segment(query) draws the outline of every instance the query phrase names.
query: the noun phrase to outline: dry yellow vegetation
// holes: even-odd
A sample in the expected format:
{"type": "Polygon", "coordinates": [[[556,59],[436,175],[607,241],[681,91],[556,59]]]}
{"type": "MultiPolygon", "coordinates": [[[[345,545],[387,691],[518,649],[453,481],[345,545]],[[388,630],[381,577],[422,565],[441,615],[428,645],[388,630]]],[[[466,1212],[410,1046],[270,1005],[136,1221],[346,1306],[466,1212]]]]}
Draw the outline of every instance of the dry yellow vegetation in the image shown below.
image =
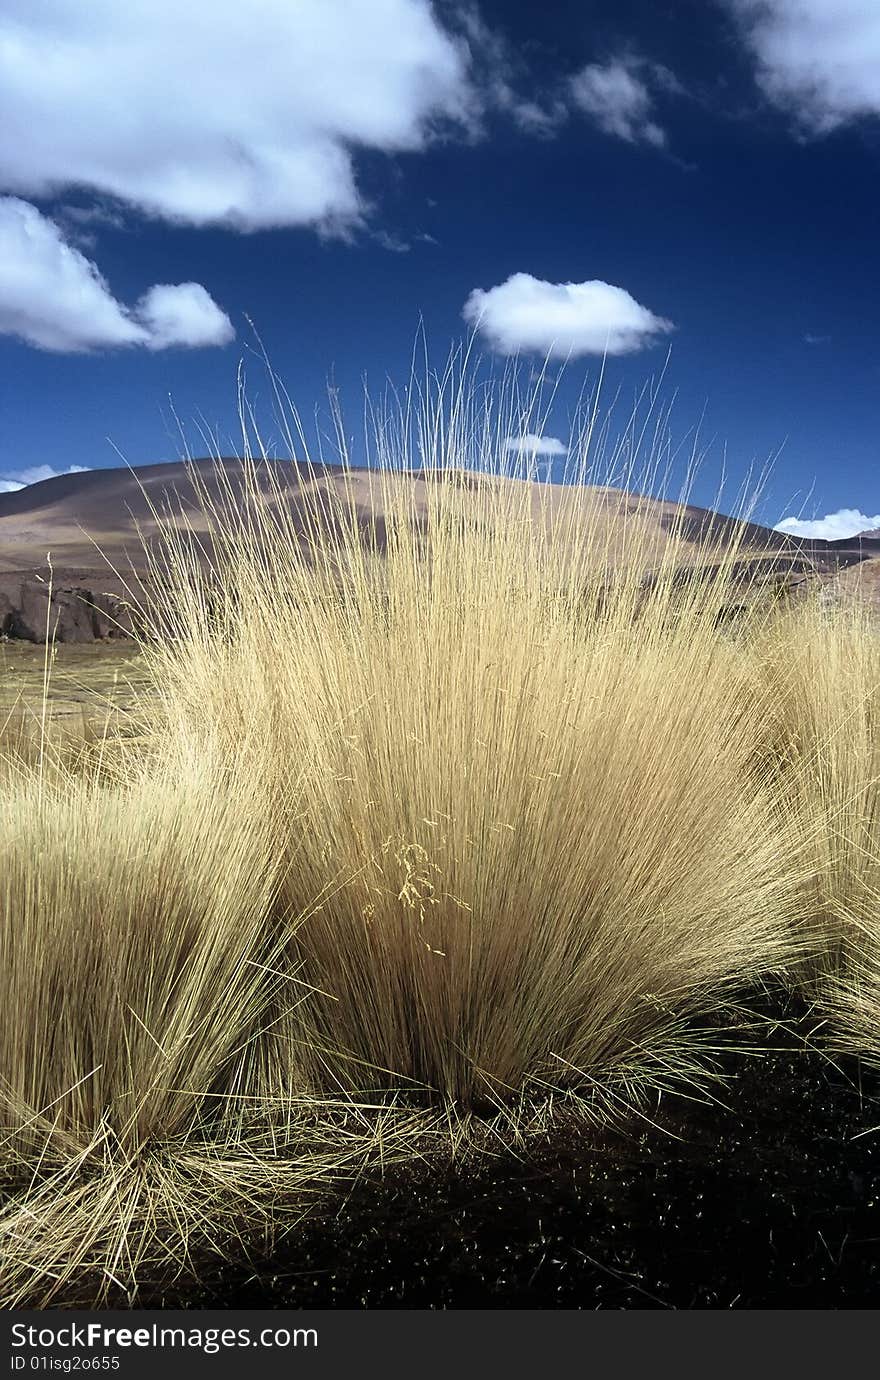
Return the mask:
{"type": "Polygon", "coordinates": [[[382,529],[337,487],[291,521],[254,469],[246,503],[205,497],[212,561],[198,561],[179,524],[159,555],[165,604],[137,665],[150,687],[150,746],[47,768],[44,750],[0,784],[0,1167],[7,1196],[0,1227],[4,1302],[99,1301],[120,1280],[133,1299],[143,1272],[182,1269],[193,1246],[303,1208],[309,1193],[441,1133],[452,1148],[490,1126],[509,1138],[555,1103],[600,1120],[640,1104],[652,1090],[705,1083],[726,1006],[769,982],[798,987],[833,1018],[832,1045],[878,1050],[878,639],[871,615],[758,600],[727,622],[738,552],[736,532],[708,533],[698,554],[705,579],[679,582],[682,549],[694,564],[693,536],[682,528],[646,561],[643,523],[616,524],[612,560],[600,489],[571,493],[571,522],[536,522],[534,491],[519,483],[461,485],[461,433],[452,429],[414,507],[411,490],[380,469],[382,529]]]}

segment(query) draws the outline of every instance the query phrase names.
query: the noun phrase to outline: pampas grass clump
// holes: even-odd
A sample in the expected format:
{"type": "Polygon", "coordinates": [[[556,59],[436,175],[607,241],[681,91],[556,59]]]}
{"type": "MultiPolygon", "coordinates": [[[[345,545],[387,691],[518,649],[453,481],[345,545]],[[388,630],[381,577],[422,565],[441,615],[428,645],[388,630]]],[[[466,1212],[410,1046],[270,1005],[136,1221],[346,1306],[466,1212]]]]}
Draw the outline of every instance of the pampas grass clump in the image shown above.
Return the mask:
{"type": "Polygon", "coordinates": [[[873,1039],[878,945],[876,635],[844,616],[819,622],[743,593],[741,535],[722,521],[695,534],[685,514],[658,524],[636,492],[630,464],[604,476],[629,491],[582,483],[561,492],[510,474],[506,435],[534,431],[529,419],[482,412],[473,393],[377,422],[374,470],[299,465],[294,499],[279,488],[273,467],[249,449],[238,476],[219,465],[211,494],[193,472],[209,535],[196,537],[182,511],[163,524],[141,612],[153,688],[150,741],[83,761],[18,752],[0,779],[0,1172],[7,1202],[0,1219],[0,1298],[7,1303],[136,1299],[140,1281],[185,1271],[199,1250],[234,1253],[343,1177],[381,1169],[444,1135],[447,1155],[479,1140],[482,1126],[510,1140],[562,1103],[594,1121],[625,1113],[659,1090],[705,1086],[725,1009],[771,978],[808,985],[858,1044],[873,1039]]]}
{"type": "Polygon", "coordinates": [[[775,628],[762,650],[759,662],[763,686],[772,688],[769,734],[788,796],[797,802],[804,830],[803,846],[809,861],[807,890],[802,907],[806,959],[795,969],[797,984],[825,1019],[824,1038],[833,1050],[864,1055],[880,1064],[880,624],[875,611],[855,601],[841,608],[830,608],[818,597],[808,600],[775,628]]]}
{"type": "Polygon", "coordinates": [[[717,625],[728,591],[731,552],[710,550],[716,572],[682,593],[674,547],[648,593],[639,578],[639,532],[622,531],[626,558],[613,565],[594,538],[606,516],[588,488],[572,494],[562,515],[543,510],[541,490],[504,480],[462,494],[454,476],[442,472],[419,479],[415,500],[390,477],[376,476],[374,507],[383,513],[381,566],[376,531],[352,524],[344,490],[331,521],[291,524],[281,499],[252,504],[246,536],[217,522],[218,570],[180,582],[176,595],[177,637],[155,649],[155,676],[177,730],[230,748],[243,740],[282,864],[284,902],[309,917],[292,936],[288,958],[315,991],[290,1021],[290,1047],[314,1089],[416,1086],[463,1110],[506,1103],[528,1085],[599,1092],[617,1082],[634,1086],[674,1058],[676,1040],[662,1041],[687,1016],[711,1012],[732,992],[791,961],[797,879],[770,773],[755,756],[756,732],[766,708],[753,693],[748,654],[717,625]]]}

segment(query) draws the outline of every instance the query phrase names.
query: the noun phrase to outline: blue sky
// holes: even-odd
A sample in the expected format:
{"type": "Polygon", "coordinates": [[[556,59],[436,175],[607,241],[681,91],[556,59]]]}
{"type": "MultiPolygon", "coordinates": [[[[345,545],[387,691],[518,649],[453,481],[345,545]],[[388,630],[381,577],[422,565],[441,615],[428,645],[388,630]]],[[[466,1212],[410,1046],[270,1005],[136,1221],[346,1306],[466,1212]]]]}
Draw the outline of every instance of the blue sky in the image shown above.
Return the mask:
{"type": "Polygon", "coordinates": [[[823,520],[817,536],[880,523],[880,344],[875,327],[880,154],[880,15],[875,0],[649,0],[441,3],[413,0],[258,0],[243,9],[235,0],[133,0],[121,7],[112,0],[4,0],[0,33],[0,477],[14,484],[74,466],[136,464],[180,458],[181,446],[169,400],[198,452],[198,417],[234,447],[236,372],[243,356],[258,408],[266,392],[247,319],[252,320],[279,375],[306,416],[324,396],[331,375],[354,427],[362,414],[362,384],[404,383],[420,319],[435,365],[472,329],[487,370],[518,352],[526,372],[547,355],[567,359],[548,433],[567,444],[567,418],[585,381],[596,381],[606,351],[604,397],[627,400],[668,362],[662,388],[678,438],[700,423],[709,451],[693,497],[712,502],[724,457],[731,497],[750,467],[778,453],[760,514],[770,524],[792,511],[823,520]]]}

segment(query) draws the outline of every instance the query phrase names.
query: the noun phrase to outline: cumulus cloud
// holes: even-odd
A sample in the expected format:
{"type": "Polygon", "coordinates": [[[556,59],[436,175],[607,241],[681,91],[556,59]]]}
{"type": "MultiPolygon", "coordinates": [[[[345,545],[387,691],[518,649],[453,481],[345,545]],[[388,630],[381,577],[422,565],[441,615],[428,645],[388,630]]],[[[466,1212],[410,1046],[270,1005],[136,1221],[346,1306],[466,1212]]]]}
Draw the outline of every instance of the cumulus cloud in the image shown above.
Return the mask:
{"type": "Polygon", "coordinates": [[[745,38],[757,61],[757,79],[770,100],[791,112],[805,131],[820,134],[863,116],[880,113],[880,10],[876,0],[724,0],[739,21],[745,38]]]}
{"type": "Polygon", "coordinates": [[[194,283],[154,286],[130,309],[117,301],[95,264],[76,248],[66,242],[58,226],[30,204],[16,197],[0,197],[0,334],[9,334],[39,348],[60,352],[81,352],[95,349],[137,345],[153,350],[176,346],[194,347],[225,344],[235,335],[231,323],[202,286],[194,283]]]}
{"type": "Polygon", "coordinates": [[[567,447],[559,438],[531,433],[507,437],[505,443],[505,451],[523,452],[537,456],[555,456],[567,454],[567,447]]]}
{"type": "Polygon", "coordinates": [[[65,470],[56,470],[48,465],[39,465],[8,473],[0,479],[0,493],[18,491],[30,485],[67,474],[82,473],[87,471],[89,467],[74,465],[65,470]]]}
{"type": "Polygon", "coordinates": [[[653,117],[654,101],[646,79],[653,69],[635,58],[616,58],[605,64],[589,64],[569,80],[569,87],[574,104],[605,133],[632,143],[646,143],[658,148],[666,147],[666,134],[653,117]]]}
{"type": "Polygon", "coordinates": [[[352,163],[353,150],[407,151],[421,149],[438,121],[468,123],[473,114],[466,42],[445,32],[427,0],[372,0],[367,4],[304,0],[227,0],[182,4],[177,0],[95,0],[81,6],[62,0],[3,0],[0,29],[0,186],[21,196],[46,197],[67,188],[87,189],[167,220],[195,225],[221,224],[240,229],[297,225],[347,226],[357,222],[364,210],[352,163]]]}
{"type": "Polygon", "coordinates": [[[880,514],[869,516],[857,509],[845,508],[817,519],[805,520],[792,517],[784,519],[777,524],[774,530],[799,537],[832,540],[844,539],[880,528],[880,514]]]}
{"type": "Polygon", "coordinates": [[[174,285],[162,284],[151,287],[134,308],[134,315],[146,334],[144,344],[148,349],[159,350],[175,346],[194,348],[221,345],[231,342],[235,333],[229,318],[217,305],[203,286],[193,281],[174,285]]]}
{"type": "Polygon", "coordinates": [[[488,290],[473,289],[464,306],[463,317],[480,331],[494,349],[501,353],[535,352],[554,357],[575,357],[588,354],[619,355],[639,350],[673,329],[673,324],[640,304],[624,289],[599,280],[576,283],[549,283],[525,273],[515,273],[503,283],[488,290]]]}

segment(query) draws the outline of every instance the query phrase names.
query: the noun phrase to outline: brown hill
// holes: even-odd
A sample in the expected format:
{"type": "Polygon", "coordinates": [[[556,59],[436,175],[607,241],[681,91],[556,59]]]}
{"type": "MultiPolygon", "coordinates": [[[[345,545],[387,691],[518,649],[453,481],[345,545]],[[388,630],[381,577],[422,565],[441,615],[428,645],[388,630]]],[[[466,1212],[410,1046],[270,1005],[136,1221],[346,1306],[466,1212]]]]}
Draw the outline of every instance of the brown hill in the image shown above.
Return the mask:
{"type": "MultiPolygon", "coordinates": [[[[195,493],[190,466],[171,463],[143,467],[93,470],[52,479],[0,496],[0,634],[41,642],[50,628],[61,641],[85,641],[124,633],[130,626],[124,604],[126,579],[144,567],[143,543],[154,539],[158,526],[156,514],[185,515],[193,531],[201,536],[208,530],[202,501],[195,493]],[[53,586],[50,608],[47,554],[51,554],[53,586]]],[[[613,550],[623,514],[638,527],[648,563],[658,560],[674,528],[683,536],[682,556],[697,555],[710,530],[716,539],[735,532],[741,541],[743,573],[750,576],[783,566],[794,578],[829,577],[851,566],[880,560],[880,540],[854,538],[849,542],[807,542],[707,510],[602,487],[594,492],[600,510],[607,514],[609,550],[613,550]]],[[[375,472],[267,461],[256,467],[262,491],[280,491],[303,529],[305,509],[314,510],[315,493],[329,501],[353,502],[356,513],[381,540],[383,517],[375,472]]],[[[221,503],[242,493],[240,459],[194,461],[193,466],[209,503],[221,503]]],[[[551,523],[563,518],[572,500],[572,490],[557,485],[532,487],[535,517],[544,511],[551,523]]],[[[424,510],[424,474],[403,471],[391,481],[420,510],[424,510]]],[[[463,503],[475,484],[505,484],[521,482],[461,473],[463,503]]]]}

